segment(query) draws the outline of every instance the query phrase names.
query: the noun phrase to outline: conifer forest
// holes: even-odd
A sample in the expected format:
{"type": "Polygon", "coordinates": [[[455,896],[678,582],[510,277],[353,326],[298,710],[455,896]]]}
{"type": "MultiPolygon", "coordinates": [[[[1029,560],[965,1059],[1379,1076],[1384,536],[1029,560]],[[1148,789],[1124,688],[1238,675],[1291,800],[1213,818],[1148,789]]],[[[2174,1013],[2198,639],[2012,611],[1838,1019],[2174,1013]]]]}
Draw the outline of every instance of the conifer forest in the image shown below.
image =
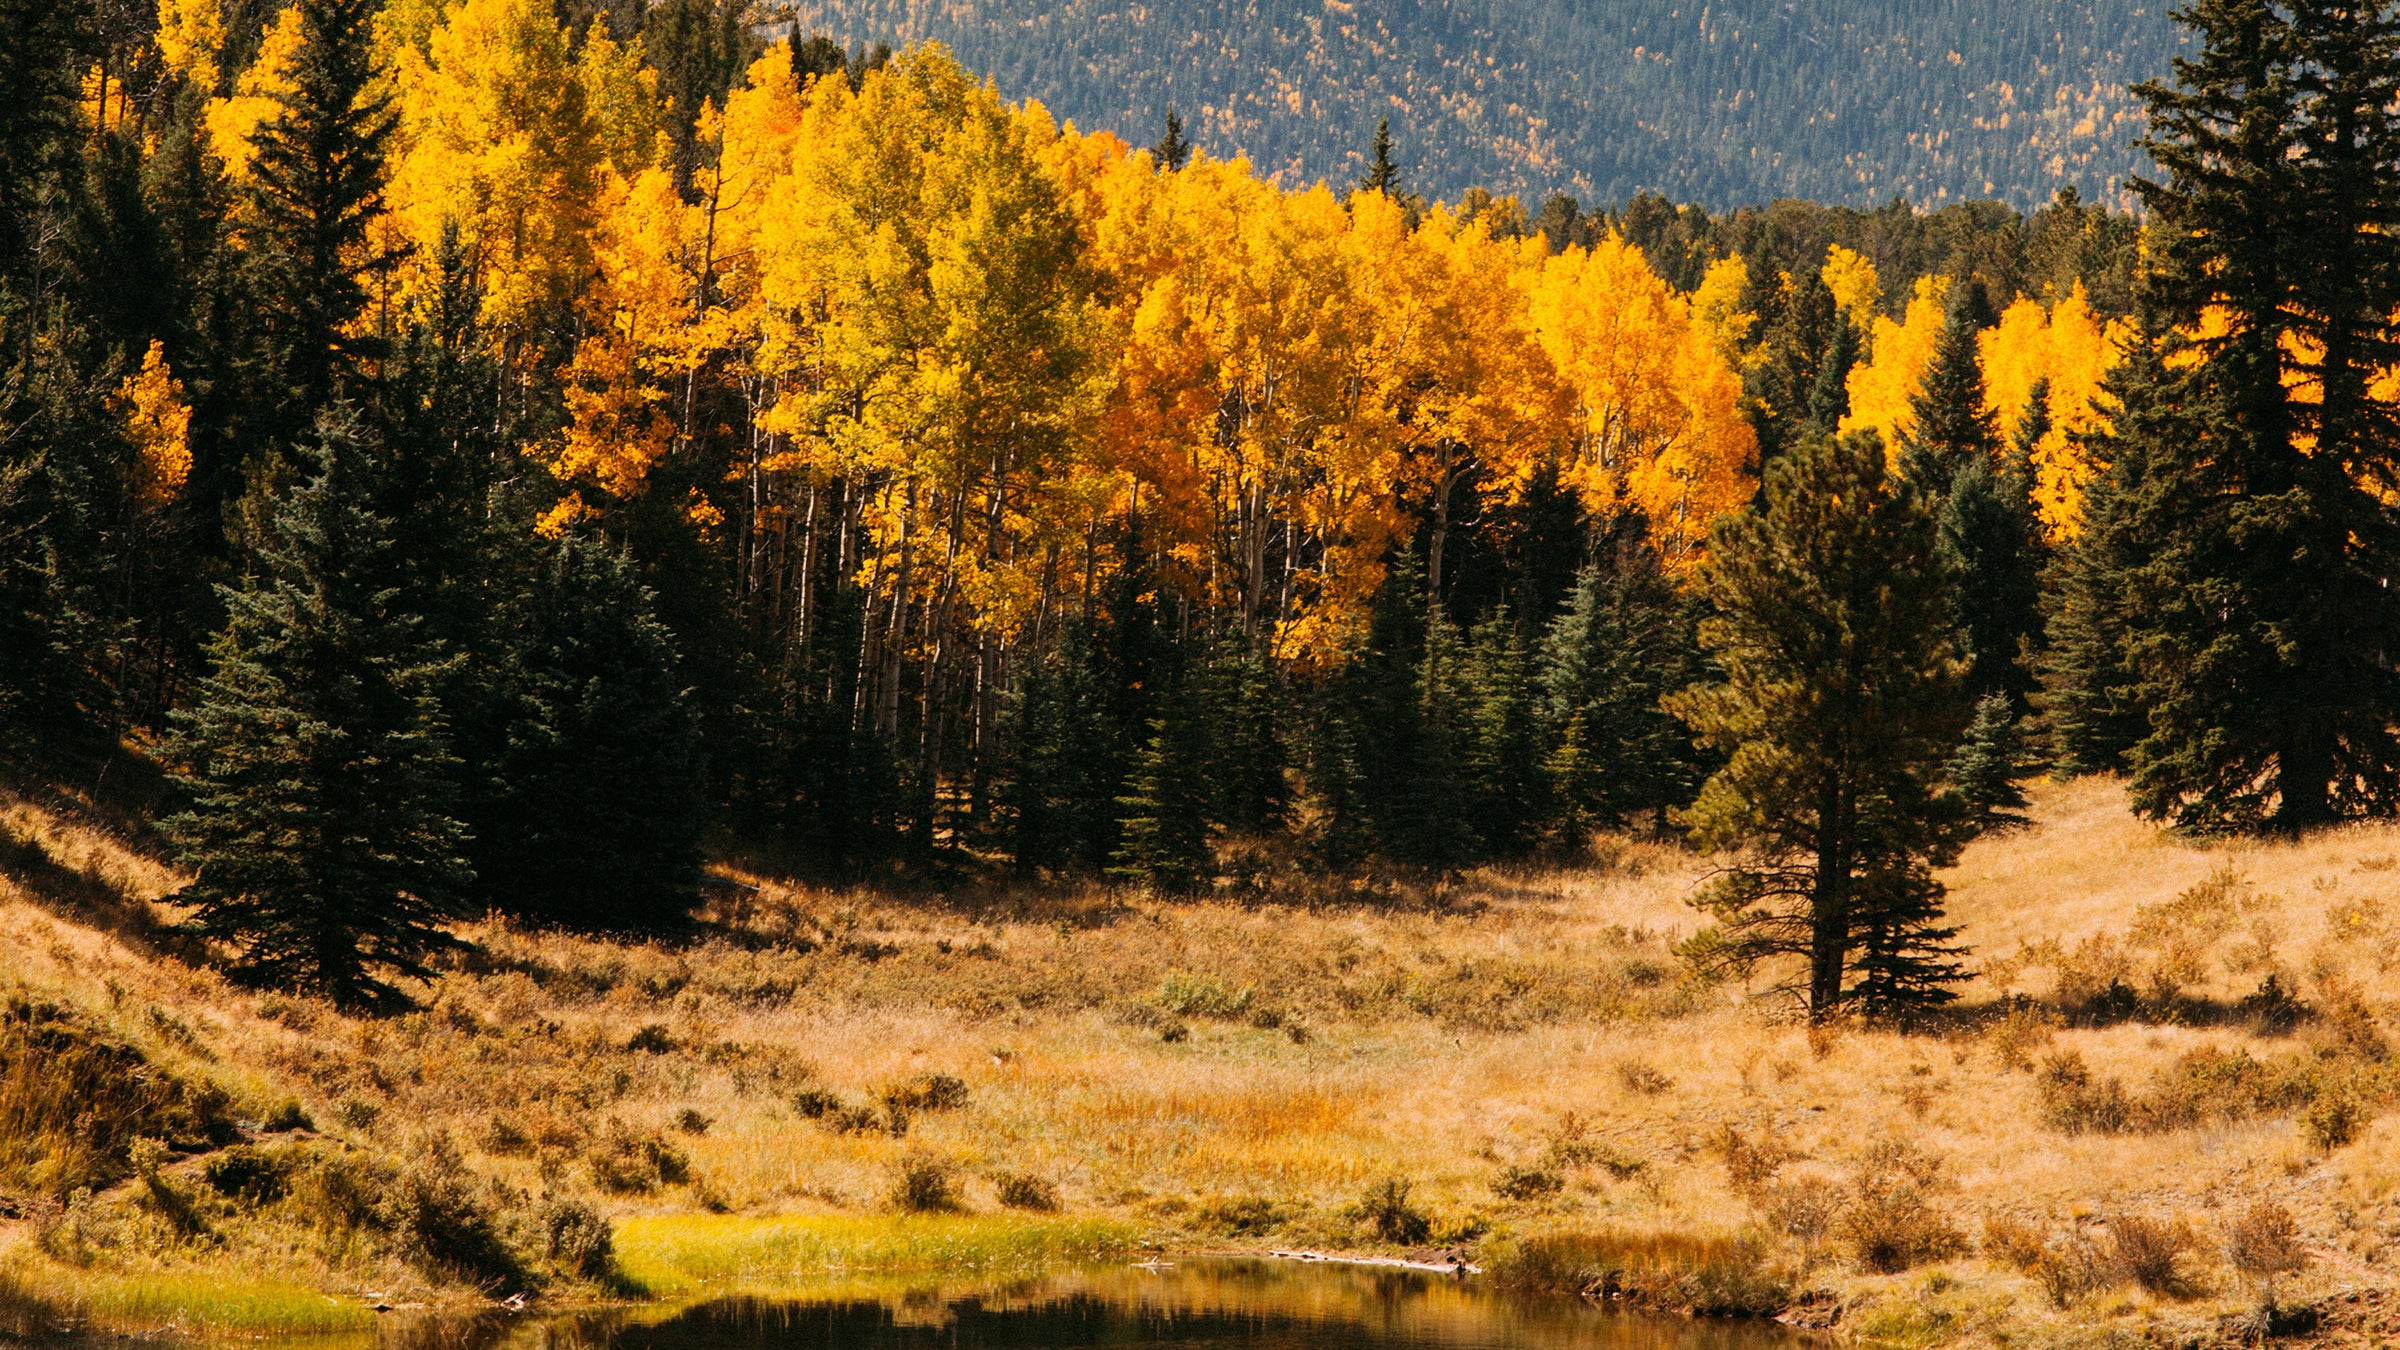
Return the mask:
{"type": "Polygon", "coordinates": [[[185,930],[242,980],[368,1009],[394,1006],[470,915],[634,933],[674,927],[699,901],[707,857],[759,857],[804,874],[947,885],[1074,878],[1162,893],[1251,893],[1314,872],[1355,885],[1584,852],[1602,830],[1669,840],[1722,857],[1689,958],[1773,973],[1812,1012],[1903,1016],[1948,998],[1965,961],[1936,877],[1978,833],[2012,827],[2028,776],[2119,773],[2141,814],[2196,834],[2264,835],[2400,813],[2400,3],[2191,0],[2173,61],[2132,75],[2122,188],[1918,207],[1581,200],[1416,182],[1405,125],[1357,126],[1357,176],[1290,183],[1211,149],[1176,109],[1138,132],[1079,128],[929,43],[847,46],[716,0],[615,7],[522,0],[0,0],[0,754],[142,805],[184,876],[185,930]]]}

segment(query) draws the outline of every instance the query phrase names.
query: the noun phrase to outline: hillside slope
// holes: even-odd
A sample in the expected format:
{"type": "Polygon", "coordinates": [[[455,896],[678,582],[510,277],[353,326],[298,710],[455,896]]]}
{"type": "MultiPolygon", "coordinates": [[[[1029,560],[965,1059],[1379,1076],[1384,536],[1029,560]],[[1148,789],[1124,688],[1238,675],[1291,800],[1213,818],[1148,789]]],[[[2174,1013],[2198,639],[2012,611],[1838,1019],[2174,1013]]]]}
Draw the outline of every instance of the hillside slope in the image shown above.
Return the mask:
{"type": "MultiPolygon", "coordinates": [[[[423,1011],[376,1023],[296,999],[244,993],[165,954],[137,917],[172,877],[62,802],[0,797],[0,1009],[51,1008],[49,1024],[210,1096],[210,1122],[141,1124],[168,1142],[145,1166],[136,1143],[81,1161],[86,1181],[0,1147],[0,1336],[70,1309],[119,1329],[215,1319],[300,1328],[356,1326],[365,1302],[489,1300],[519,1287],[573,1299],[596,1214],[615,1223],[616,1289],[668,1293],[705,1278],[924,1268],[946,1258],[1030,1265],[1152,1241],[1177,1246],[1397,1246],[1362,1217],[1361,1191],[1397,1176],[1428,1237],[1505,1259],[1511,1238],[1594,1231],[1672,1245],[1686,1235],[1755,1234],[1742,1259],[1796,1289],[1832,1289],[1843,1330],[1891,1344],[2210,1343],[2257,1299],[2227,1253],[2262,1200],[2294,1215],[2306,1266],[2279,1290],[2357,1335],[2392,1299],[2400,1233],[2400,1131],[2390,1119],[2400,827],[2357,828],[2236,852],[2199,848],[2132,820],[2114,782],[2039,786],[2033,828],[1976,844],[1948,878],[1980,974],[1960,1016],[1920,1030],[1802,1030],[1735,988],[1688,983],[1674,952],[1704,860],[1622,841],[1595,871],[1481,874],[1443,896],[1286,908],[1069,890],[930,899],[752,881],[689,942],[626,944],[477,924],[463,933],[480,946],[421,992],[423,1011]],[[2148,1288],[2121,1257],[2139,1233],[2171,1249],[2148,1288]],[[907,1218],[912,1196],[966,1211],[907,1218]]],[[[23,1093],[22,1012],[0,1014],[0,1144],[42,1103],[23,1093]]]]}
{"type": "Polygon", "coordinates": [[[1110,128],[1141,145],[1155,138],[1170,101],[1182,112],[1196,142],[1217,155],[1243,153],[1287,181],[1354,179],[1379,117],[1390,116],[1408,187],[1450,198],[1472,184],[1535,197],[1560,188],[1591,204],[1613,205],[1642,189],[1719,209],[1791,196],[1869,207],[1899,194],[1924,204],[1993,196],[2028,207],[2070,182],[2089,198],[2118,201],[2141,116],[2125,85],[2166,74],[2180,41],[2163,0],[1932,0],[1432,0],[1393,6],[1354,0],[796,0],[798,25],[851,41],[941,41],[1012,97],[1034,97],[1085,129],[1110,128]]]}

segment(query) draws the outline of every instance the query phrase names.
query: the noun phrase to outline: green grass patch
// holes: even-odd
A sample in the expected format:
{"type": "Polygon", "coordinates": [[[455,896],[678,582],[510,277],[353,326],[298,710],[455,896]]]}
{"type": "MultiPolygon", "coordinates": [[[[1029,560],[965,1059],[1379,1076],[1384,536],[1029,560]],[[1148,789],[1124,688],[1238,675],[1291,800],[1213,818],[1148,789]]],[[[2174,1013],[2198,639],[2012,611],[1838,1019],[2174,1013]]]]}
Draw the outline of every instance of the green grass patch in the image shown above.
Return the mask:
{"type": "Polygon", "coordinates": [[[101,1273],[40,1264],[0,1271],[0,1310],[15,1309],[16,1321],[70,1321],[87,1329],[133,1333],[169,1330],[255,1334],[313,1334],[372,1331],[377,1317],[370,1309],[297,1285],[185,1272],[101,1273]]]}
{"type": "Polygon", "coordinates": [[[671,1294],[703,1281],[781,1281],[854,1271],[984,1272],[1000,1268],[1034,1268],[1113,1255],[1133,1248],[1137,1236],[1131,1227],[1104,1220],[1000,1215],[783,1216],[676,1215],[632,1218],[621,1224],[614,1235],[618,1268],[626,1283],[652,1295],[671,1294]]]}

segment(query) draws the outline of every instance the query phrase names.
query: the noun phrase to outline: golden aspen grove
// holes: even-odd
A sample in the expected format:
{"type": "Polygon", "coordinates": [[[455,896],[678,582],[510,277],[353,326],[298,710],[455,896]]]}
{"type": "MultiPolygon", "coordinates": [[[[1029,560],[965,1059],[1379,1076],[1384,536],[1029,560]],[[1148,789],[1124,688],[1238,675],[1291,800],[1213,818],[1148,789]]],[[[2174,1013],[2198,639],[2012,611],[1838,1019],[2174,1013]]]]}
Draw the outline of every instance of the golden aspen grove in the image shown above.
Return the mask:
{"type": "MultiPolygon", "coordinates": [[[[1286,113],[1386,99],[1326,176],[1287,116],[1166,103],[1155,127],[1079,126],[1011,85],[906,24],[846,45],[793,5],[705,0],[0,0],[0,1341],[161,1333],[624,1343],[655,1328],[756,1339],[847,1298],[865,1338],[965,1325],[903,1296],[1067,1308],[1073,1281],[1144,1254],[1334,1255],[1385,1262],[1458,1343],[1751,1344],[2048,1346],[2384,1343],[2400,1324],[2394,861],[2400,828],[2400,6],[2203,0],[2035,89],[1968,66],[2069,42],[2100,2],[1884,71],[1927,130],[1830,123],[1881,76],[1846,67],[1806,132],[1745,157],[1694,139],[1682,183],[1848,182],[1844,201],[1572,197],[1647,172],[1659,144],[1569,166],[1535,110],[1495,133],[1480,100],[1539,65],[1472,70],[1487,30],[1425,67],[1482,81],[1442,103],[1413,68],[1374,89],[1275,93],[1286,113]],[[1867,204],[1884,183],[1990,169],[1985,198],[1867,204]],[[1461,144],[1507,144],[1484,183],[1554,185],[1539,200],[1456,184],[1461,144]],[[1760,1324],[1740,1331],[1602,1316],[1599,1304],[1760,1324]],[[1243,119],[1279,128],[1275,163],[1244,155],[1243,119]]],[[[1612,88],[1542,105],[1589,120],[1657,86],[1755,65],[1759,16],[1726,10],[1612,88]]],[[[1335,2],[1300,68],[1424,25],[1335,2]]],[[[1283,1278],[1208,1264],[1173,1278],[1226,1296],[1283,1278]]],[[[1288,1286],[1365,1326],[1358,1284],[1288,1286]]],[[[1559,29],[1560,61],[1636,18],[1559,29]]]]}

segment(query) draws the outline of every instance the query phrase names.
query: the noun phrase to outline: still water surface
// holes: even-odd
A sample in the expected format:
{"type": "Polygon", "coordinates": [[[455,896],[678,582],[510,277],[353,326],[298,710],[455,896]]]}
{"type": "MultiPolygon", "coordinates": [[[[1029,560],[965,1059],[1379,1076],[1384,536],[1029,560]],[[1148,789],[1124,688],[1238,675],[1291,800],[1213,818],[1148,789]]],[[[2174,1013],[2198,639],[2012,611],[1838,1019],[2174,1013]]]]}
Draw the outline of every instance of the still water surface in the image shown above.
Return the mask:
{"type": "Polygon", "coordinates": [[[1780,1328],[1635,1316],[1566,1299],[1523,1299],[1429,1272],[1282,1261],[1201,1259],[1155,1268],[1096,1266],[984,1287],[834,1295],[748,1294],[665,1308],[457,1323],[426,1322],[388,1328],[377,1350],[1084,1350],[1088,1347],[1171,1347],[1175,1350],[1793,1350],[1807,1342],[1780,1328]]]}

